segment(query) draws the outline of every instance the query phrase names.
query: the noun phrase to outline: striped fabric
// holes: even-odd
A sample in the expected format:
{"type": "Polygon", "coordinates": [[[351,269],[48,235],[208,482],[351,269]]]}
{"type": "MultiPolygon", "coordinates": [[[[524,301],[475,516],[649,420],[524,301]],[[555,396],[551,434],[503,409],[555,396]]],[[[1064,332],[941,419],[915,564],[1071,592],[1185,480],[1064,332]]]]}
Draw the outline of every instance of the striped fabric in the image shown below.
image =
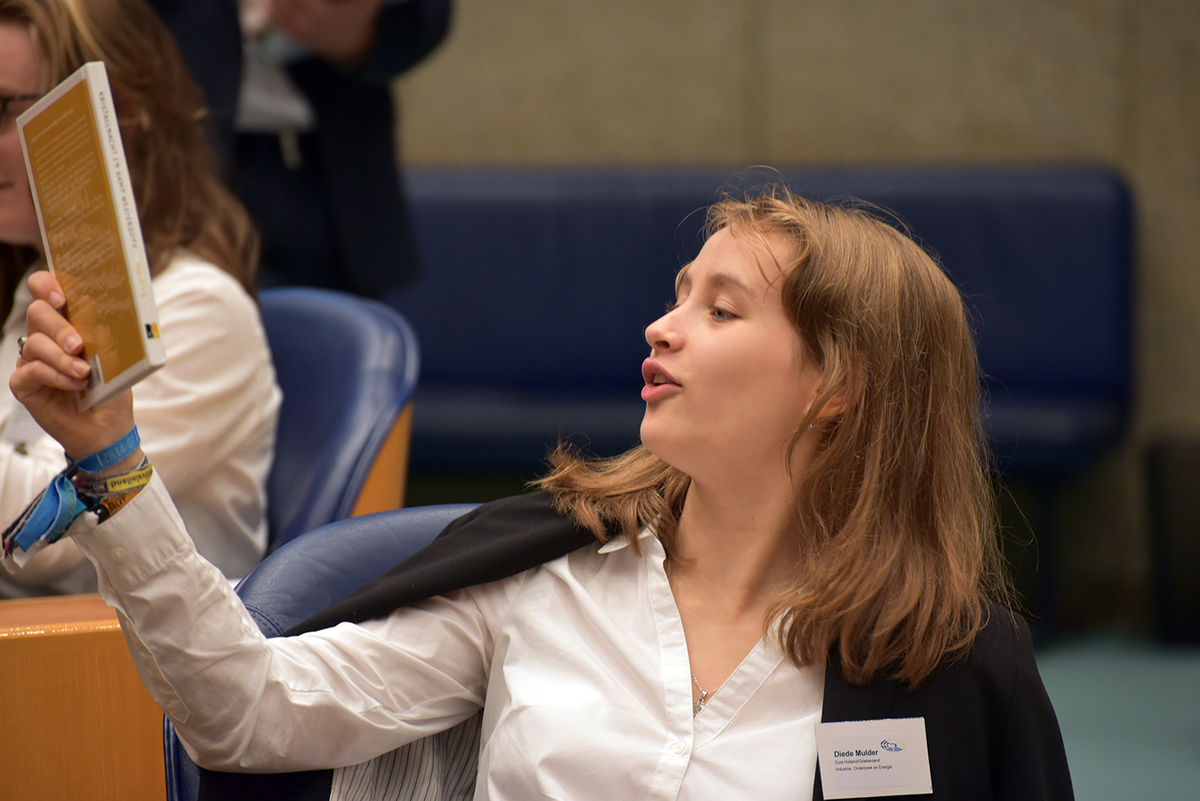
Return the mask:
{"type": "Polygon", "coordinates": [[[474,796],[478,766],[482,712],[452,728],[401,747],[367,762],[334,771],[330,801],[469,801],[474,796]]]}

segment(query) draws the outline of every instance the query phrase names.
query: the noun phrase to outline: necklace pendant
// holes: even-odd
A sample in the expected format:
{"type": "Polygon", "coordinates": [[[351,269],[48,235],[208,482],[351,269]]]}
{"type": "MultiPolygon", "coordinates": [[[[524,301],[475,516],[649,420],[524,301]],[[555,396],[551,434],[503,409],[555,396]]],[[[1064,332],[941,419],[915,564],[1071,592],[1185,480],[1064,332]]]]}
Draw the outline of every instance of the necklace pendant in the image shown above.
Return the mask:
{"type": "Polygon", "coordinates": [[[710,692],[706,690],[701,686],[693,671],[691,675],[692,680],[696,688],[699,693],[699,697],[693,702],[693,716],[695,717],[704,707],[710,698],[719,688],[710,692]]]}

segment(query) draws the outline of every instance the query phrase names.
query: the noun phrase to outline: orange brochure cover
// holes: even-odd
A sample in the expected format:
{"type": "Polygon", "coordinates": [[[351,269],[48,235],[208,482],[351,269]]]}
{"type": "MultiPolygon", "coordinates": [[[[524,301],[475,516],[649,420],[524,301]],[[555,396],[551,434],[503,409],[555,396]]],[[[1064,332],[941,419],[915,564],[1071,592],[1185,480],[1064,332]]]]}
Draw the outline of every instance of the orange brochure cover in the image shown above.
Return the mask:
{"type": "Polygon", "coordinates": [[[48,264],[60,282],[67,299],[67,317],[84,340],[84,357],[92,367],[88,388],[80,392],[76,405],[81,411],[101,403],[135,383],[166,362],[165,347],[158,330],[158,317],[141,230],[106,70],[102,62],[88,62],[17,118],[18,127],[48,264]]]}

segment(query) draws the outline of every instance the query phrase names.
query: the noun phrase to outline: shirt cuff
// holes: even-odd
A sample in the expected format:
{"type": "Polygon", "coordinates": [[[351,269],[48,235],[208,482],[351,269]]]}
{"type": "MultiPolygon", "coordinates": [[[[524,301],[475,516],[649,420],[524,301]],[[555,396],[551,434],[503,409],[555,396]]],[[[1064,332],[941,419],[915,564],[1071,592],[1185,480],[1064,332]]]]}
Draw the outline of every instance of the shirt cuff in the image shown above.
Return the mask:
{"type": "Polygon", "coordinates": [[[83,514],[67,532],[96,566],[102,590],[106,584],[116,589],[136,587],[171,561],[194,548],[183,522],[159,476],[156,472],[149,483],[130,502],[101,525],[94,514],[83,514]]]}

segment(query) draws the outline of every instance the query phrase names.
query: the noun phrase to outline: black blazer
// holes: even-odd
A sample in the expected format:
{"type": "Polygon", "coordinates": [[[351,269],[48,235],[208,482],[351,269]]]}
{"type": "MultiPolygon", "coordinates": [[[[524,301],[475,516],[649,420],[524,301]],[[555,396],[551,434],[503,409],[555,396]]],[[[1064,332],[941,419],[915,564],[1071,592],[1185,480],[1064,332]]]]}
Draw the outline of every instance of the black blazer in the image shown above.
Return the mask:
{"type": "MultiPolygon", "coordinates": [[[[1028,627],[1023,620],[995,606],[990,620],[964,659],[942,664],[914,690],[880,677],[863,686],[850,685],[843,677],[835,655],[827,663],[822,714],[822,722],[917,717],[925,719],[933,791],[932,798],[1010,801],[1074,798],[1059,725],[1036,668],[1028,627]]],[[[813,801],[824,799],[818,772],[813,801]]]]}
{"type": "MultiPolygon", "coordinates": [[[[447,35],[450,17],[450,0],[411,0],[383,5],[378,19],[376,45],[365,62],[349,72],[312,56],[288,67],[292,78],[311,103],[316,119],[315,147],[304,148],[308,156],[317,160],[317,173],[327,196],[341,252],[342,286],[360,294],[378,297],[391,288],[414,281],[419,273],[419,257],[411,216],[400,180],[392,99],[388,82],[426,57],[447,35]]],[[[271,222],[264,216],[264,222],[287,232],[290,221],[271,222]]],[[[252,170],[252,165],[238,163],[237,171],[252,170]]]]}
{"type": "MultiPolygon", "coordinates": [[[[952,801],[1057,801],[1074,798],[1059,725],[1036,668],[1028,627],[1012,613],[994,607],[989,622],[966,657],[941,665],[915,690],[881,677],[861,687],[845,682],[835,654],[827,663],[822,716],[824,722],[911,717],[925,717],[933,791],[931,798],[952,801]]],[[[285,636],[324,628],[345,620],[361,622],[430,596],[503,578],[593,543],[595,538],[555,512],[546,493],[536,492],[486,504],[450,524],[434,543],[345,599],[286,632],[285,636]]],[[[261,776],[202,771],[201,798],[328,799],[332,771],[261,776]]],[[[824,801],[819,770],[813,791],[814,801],[824,801]]]]}

